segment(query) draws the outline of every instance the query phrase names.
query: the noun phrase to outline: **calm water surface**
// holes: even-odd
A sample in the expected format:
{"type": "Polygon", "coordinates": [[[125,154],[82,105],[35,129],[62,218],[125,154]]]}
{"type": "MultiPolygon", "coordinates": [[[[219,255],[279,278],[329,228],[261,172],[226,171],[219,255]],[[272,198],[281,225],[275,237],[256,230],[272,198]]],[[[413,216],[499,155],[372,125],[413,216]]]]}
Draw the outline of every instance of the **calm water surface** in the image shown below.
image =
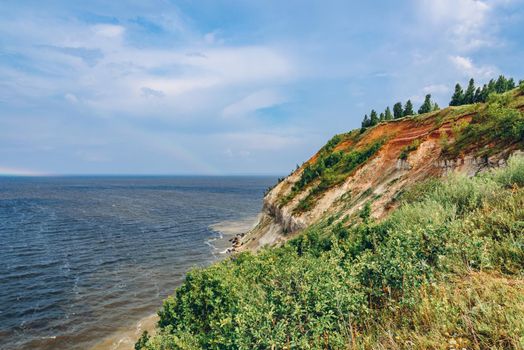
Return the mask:
{"type": "Polygon", "coordinates": [[[272,177],[65,177],[43,178],[5,178],[0,178],[0,349],[86,349],[114,331],[133,324],[141,318],[155,311],[182,280],[185,272],[192,267],[207,265],[221,256],[210,242],[218,235],[209,226],[222,221],[242,219],[256,214],[261,208],[263,191],[277,179],[272,177]]]}

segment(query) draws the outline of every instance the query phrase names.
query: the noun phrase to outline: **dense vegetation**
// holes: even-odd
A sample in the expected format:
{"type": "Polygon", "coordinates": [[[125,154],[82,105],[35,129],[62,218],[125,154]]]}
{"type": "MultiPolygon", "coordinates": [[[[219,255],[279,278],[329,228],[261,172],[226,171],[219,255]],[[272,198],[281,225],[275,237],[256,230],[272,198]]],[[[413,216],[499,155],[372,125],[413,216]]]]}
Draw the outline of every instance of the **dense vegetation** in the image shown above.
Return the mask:
{"type": "Polygon", "coordinates": [[[503,349],[524,347],[524,178],[524,159],[514,158],[509,161],[508,167],[470,178],[454,176],[441,180],[428,180],[400,196],[401,206],[382,222],[375,222],[369,216],[369,205],[356,217],[330,217],[309,228],[297,238],[278,248],[263,250],[257,254],[241,253],[205,269],[197,269],[190,272],[182,286],[166,300],[160,312],[159,334],[150,338],[146,335],[137,344],[137,349],[335,349],[350,348],[373,349],[438,349],[442,348],[503,349]]]}
{"type": "Polygon", "coordinates": [[[491,94],[496,93],[500,94],[511,90],[516,87],[513,77],[508,79],[501,74],[496,81],[492,79],[486,84],[484,84],[482,88],[476,86],[473,78],[470,79],[467,89],[464,91],[459,83],[456,84],[454,93],[449,104],[451,106],[458,106],[462,105],[482,102],[486,102],[491,94]]]}
{"type": "Polygon", "coordinates": [[[310,184],[314,183],[315,185],[307,197],[302,200],[296,210],[298,212],[308,209],[315,197],[322,192],[331,187],[338,184],[360,165],[364,163],[379,150],[384,140],[380,140],[370,145],[355,149],[349,152],[339,151],[335,151],[335,147],[340,144],[343,139],[355,141],[360,135],[354,132],[345,135],[337,135],[330,140],[318,153],[316,159],[305,166],[298,181],[293,186],[292,190],[289,195],[281,199],[280,204],[285,205],[310,184]]]}
{"type": "Polygon", "coordinates": [[[385,111],[378,115],[376,111],[372,110],[369,116],[366,114],[363,119],[362,124],[362,128],[370,127],[376,125],[380,122],[387,121],[394,119],[402,118],[404,116],[414,115],[413,106],[410,100],[408,100],[403,108],[400,102],[396,103],[393,108],[393,115],[389,106],[386,107],[385,111]]]}
{"type": "MultiPolygon", "coordinates": [[[[459,83],[456,84],[454,93],[449,104],[451,106],[458,106],[477,103],[487,102],[488,98],[491,94],[500,94],[515,89],[516,85],[514,79],[500,75],[497,80],[492,79],[481,88],[476,86],[473,78],[470,79],[467,89],[464,91],[459,83]]],[[[381,122],[404,117],[415,115],[412,102],[409,99],[403,107],[401,102],[394,103],[392,116],[389,105],[384,112],[379,115],[373,109],[368,117],[367,113],[362,120],[361,127],[366,128],[374,126],[381,122]]],[[[418,114],[422,114],[441,109],[438,105],[431,100],[431,94],[427,94],[422,105],[418,110],[418,114]]],[[[523,81],[519,81],[520,86],[524,86],[523,81]]]]}
{"type": "MultiPolygon", "coordinates": [[[[385,112],[381,113],[378,115],[376,111],[372,110],[369,117],[366,113],[361,124],[362,128],[367,128],[376,125],[381,122],[390,120],[394,119],[398,119],[403,117],[415,115],[415,114],[411,100],[408,100],[403,107],[401,102],[395,103],[393,107],[393,114],[392,114],[389,106],[386,107],[385,112]]],[[[419,109],[417,113],[421,114],[437,110],[439,109],[439,105],[431,100],[431,94],[427,94],[423,103],[419,109]]]]}
{"type": "Polygon", "coordinates": [[[519,91],[511,91],[501,94],[492,93],[488,96],[487,102],[479,111],[474,114],[470,123],[455,124],[453,131],[455,139],[453,143],[443,142],[443,155],[452,158],[456,157],[462,152],[466,150],[475,150],[478,156],[489,156],[513,145],[524,145],[524,115],[519,109],[521,106],[512,105],[515,93],[523,93],[519,91]]]}

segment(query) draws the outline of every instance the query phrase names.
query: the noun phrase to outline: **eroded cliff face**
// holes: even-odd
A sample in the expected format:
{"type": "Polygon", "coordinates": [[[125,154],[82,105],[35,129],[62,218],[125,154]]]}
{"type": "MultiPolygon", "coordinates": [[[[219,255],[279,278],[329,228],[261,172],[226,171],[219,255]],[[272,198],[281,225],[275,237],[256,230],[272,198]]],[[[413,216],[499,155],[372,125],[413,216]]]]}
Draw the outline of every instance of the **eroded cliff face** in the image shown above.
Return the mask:
{"type": "Polygon", "coordinates": [[[298,190],[296,184],[300,181],[306,167],[314,165],[322,157],[326,158],[326,151],[320,151],[277,185],[265,196],[263,208],[258,225],[244,236],[237,250],[256,250],[266,245],[277,245],[289,239],[305,228],[328,216],[356,218],[366,203],[370,204],[372,217],[380,219],[398,204],[397,197],[412,185],[430,177],[441,176],[451,173],[460,173],[472,176],[484,170],[494,167],[504,166],[508,157],[515,152],[520,152],[521,143],[509,144],[501,148],[489,149],[489,144],[481,149],[467,148],[457,156],[451,158],[445,153],[445,148],[454,142],[458,132],[472,122],[472,117],[482,109],[483,105],[472,105],[467,108],[450,108],[420,116],[385,122],[363,132],[358,130],[343,135],[329,152],[343,154],[363,148],[378,141],[382,142],[379,150],[361,164],[346,174],[342,174],[344,180],[323,188],[319,177],[298,190]],[[309,199],[309,207],[303,204],[309,199]]]}

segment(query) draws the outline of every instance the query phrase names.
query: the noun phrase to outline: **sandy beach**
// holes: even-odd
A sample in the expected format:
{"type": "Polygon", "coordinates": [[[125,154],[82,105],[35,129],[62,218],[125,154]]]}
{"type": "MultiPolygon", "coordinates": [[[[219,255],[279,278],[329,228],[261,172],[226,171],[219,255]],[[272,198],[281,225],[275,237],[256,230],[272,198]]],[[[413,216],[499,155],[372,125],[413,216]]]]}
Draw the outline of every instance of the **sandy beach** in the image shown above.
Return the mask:
{"type": "Polygon", "coordinates": [[[156,324],[158,320],[158,315],[153,314],[143,318],[137,322],[134,328],[130,329],[122,329],[112,334],[95,345],[89,350],[130,350],[134,349],[134,344],[144,331],[147,330],[150,334],[154,334],[156,324]]]}

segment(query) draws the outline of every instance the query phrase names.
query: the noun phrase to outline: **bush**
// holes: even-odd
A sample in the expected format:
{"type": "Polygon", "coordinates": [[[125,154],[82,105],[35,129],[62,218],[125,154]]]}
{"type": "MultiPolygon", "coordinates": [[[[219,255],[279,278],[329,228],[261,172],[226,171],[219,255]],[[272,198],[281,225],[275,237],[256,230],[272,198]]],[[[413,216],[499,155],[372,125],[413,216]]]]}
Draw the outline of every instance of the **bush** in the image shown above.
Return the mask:
{"type": "Polygon", "coordinates": [[[265,249],[257,254],[242,253],[205,269],[191,271],[182,286],[164,302],[159,321],[159,335],[139,340],[137,347],[148,350],[175,349],[327,348],[338,349],[350,344],[373,348],[390,348],[398,341],[411,339],[420,348],[438,348],[435,342],[446,341],[457,332],[466,344],[476,344],[474,348],[491,348],[503,340],[509,349],[520,340],[524,330],[523,315],[522,282],[506,283],[509,279],[523,277],[524,270],[524,159],[511,158],[508,167],[473,178],[454,176],[441,180],[434,179],[416,186],[402,196],[402,205],[385,220],[375,223],[368,214],[363,214],[364,222],[346,228],[330,219],[309,228],[301,235],[278,248],[265,249]],[[480,283],[473,281],[466,290],[452,280],[465,281],[463,276],[489,276],[480,283]],[[399,336],[392,340],[389,331],[399,336]],[[502,273],[506,274],[504,279],[496,279],[502,273]]]}
{"type": "Polygon", "coordinates": [[[418,139],[414,140],[413,140],[411,144],[402,148],[401,152],[398,159],[405,160],[408,158],[409,153],[413,152],[413,151],[417,150],[420,145],[421,141],[418,139]]]}

